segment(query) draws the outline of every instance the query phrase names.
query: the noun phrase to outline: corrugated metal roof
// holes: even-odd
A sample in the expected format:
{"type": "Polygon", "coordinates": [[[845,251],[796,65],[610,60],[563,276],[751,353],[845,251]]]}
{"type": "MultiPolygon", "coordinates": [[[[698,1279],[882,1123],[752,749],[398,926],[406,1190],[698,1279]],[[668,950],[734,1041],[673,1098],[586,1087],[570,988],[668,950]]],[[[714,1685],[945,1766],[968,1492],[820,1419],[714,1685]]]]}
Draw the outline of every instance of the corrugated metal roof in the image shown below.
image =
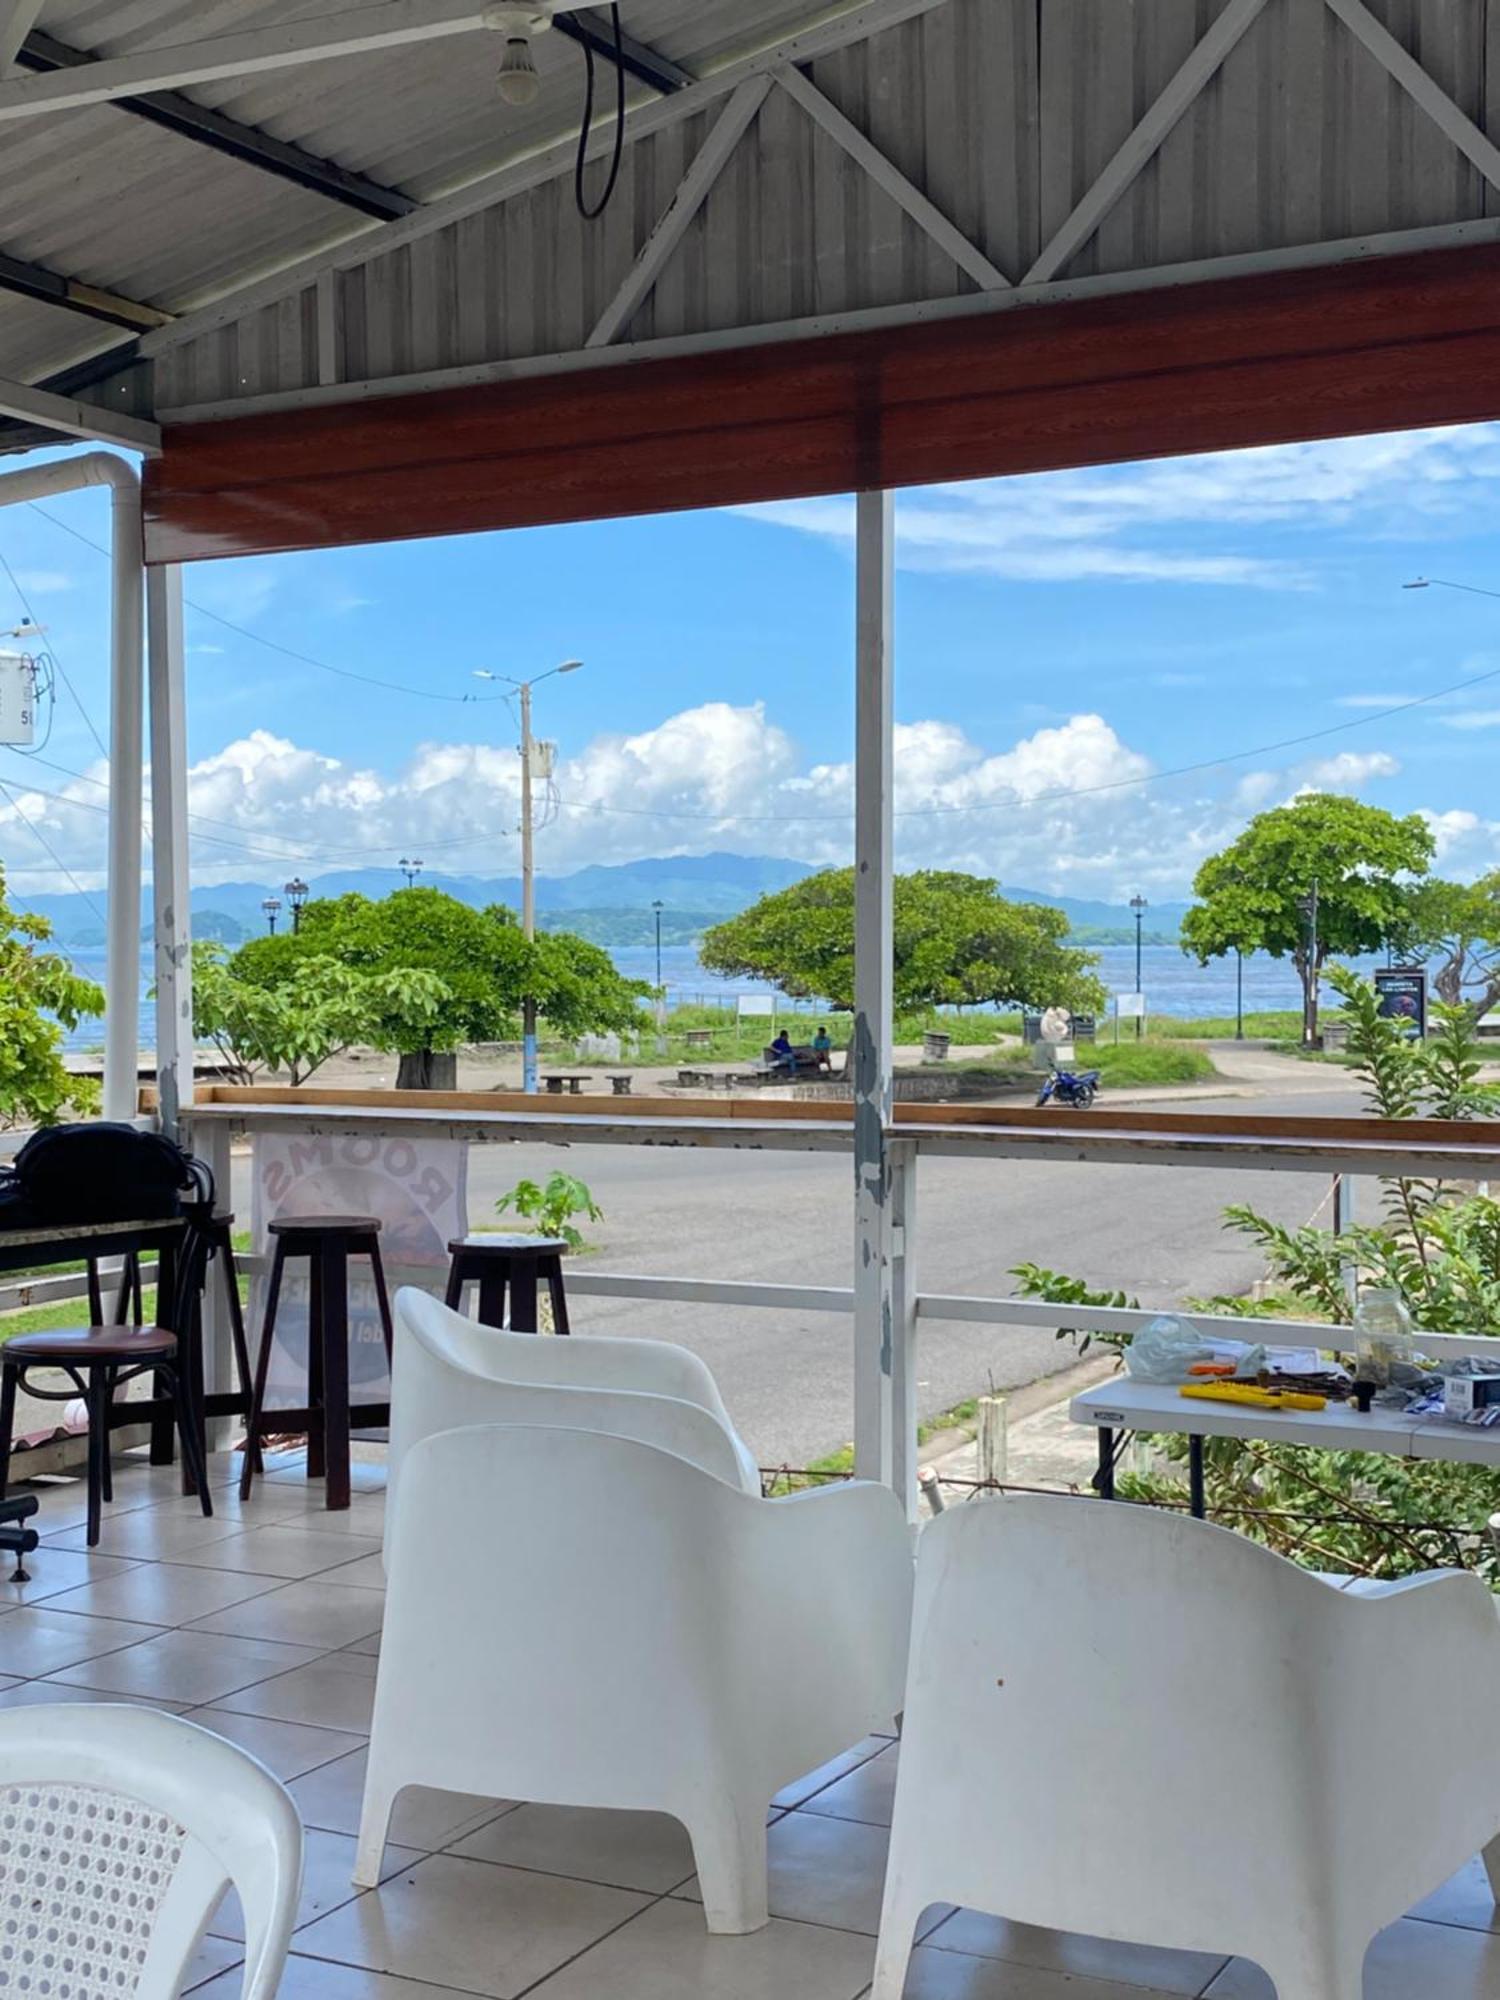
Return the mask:
{"type": "MultiPolygon", "coordinates": [[[[266,271],[349,235],[363,220],[354,211],[140,120],[112,103],[0,124],[0,250],[174,312],[205,302],[266,271]]],[[[191,87],[185,96],[424,201],[578,129],[583,59],[579,48],[557,31],[539,35],[533,47],[543,89],[534,108],[503,105],[494,87],[499,48],[482,31],[191,87]]],[[[346,13],[350,0],[46,0],[36,27],[59,42],[104,58],[204,39],[210,35],[346,13]]],[[[627,30],[694,70],[836,10],[815,0],[624,0],[627,30]]],[[[119,335],[0,293],[0,369],[30,382],[119,339],[119,335]]],[[[650,102],[656,93],[632,82],[630,103],[650,102]]]]}

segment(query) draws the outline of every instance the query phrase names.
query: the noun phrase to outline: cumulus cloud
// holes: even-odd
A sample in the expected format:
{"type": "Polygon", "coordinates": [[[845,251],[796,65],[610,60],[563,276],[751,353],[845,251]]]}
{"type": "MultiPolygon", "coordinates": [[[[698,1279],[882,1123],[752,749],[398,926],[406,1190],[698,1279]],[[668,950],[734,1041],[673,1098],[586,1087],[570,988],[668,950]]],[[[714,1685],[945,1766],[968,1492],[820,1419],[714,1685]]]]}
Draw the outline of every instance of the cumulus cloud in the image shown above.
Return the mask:
{"type": "MultiPolygon", "coordinates": [[[[1294,591],[1315,587],[1318,573],[1301,550],[1283,555],[1243,546],[1245,532],[1316,526],[1324,549],[1336,551],[1338,532],[1356,527],[1363,540],[1399,533],[1407,539],[1487,504],[1488,492],[1500,478],[1500,424],[1330,441],[1021,478],[967,482],[904,492],[897,501],[898,559],[909,570],[986,574],[1026,581],[1107,580],[1294,591]]],[[[734,511],[827,540],[853,544],[853,503],[830,499],[761,504],[734,511]]]]}
{"type": "MultiPolygon", "coordinates": [[[[1396,761],[1385,752],[1347,752],[1272,769],[1165,775],[1101,713],[1082,712],[1037,726],[1003,749],[977,743],[958,723],[935,716],[898,726],[895,747],[898,865],[959,867],[1029,888],[1118,900],[1141,888],[1158,900],[1184,894],[1199,863],[1230,839],[1251,813],[1311,789],[1357,790],[1395,775],[1396,761]]],[[[259,728],[197,762],[189,776],[195,880],[271,880],[365,866],[393,867],[400,853],[419,852],[432,873],[511,875],[518,869],[519,764],[513,746],[419,744],[399,770],[380,770],[259,728]]],[[[854,775],[850,761],[812,762],[762,704],[710,702],[672,714],[647,731],[601,735],[559,762],[543,792],[538,866],[549,875],[646,856],[740,851],[835,865],[851,858],[854,775]]],[[[76,778],[57,777],[9,758],[0,772],[0,849],[18,889],[58,889],[61,861],[91,890],[102,882],[107,771],[101,762],[76,778]]],[[[1434,815],[1434,829],[1469,873],[1500,861],[1500,828],[1463,814],[1434,815]]]]}

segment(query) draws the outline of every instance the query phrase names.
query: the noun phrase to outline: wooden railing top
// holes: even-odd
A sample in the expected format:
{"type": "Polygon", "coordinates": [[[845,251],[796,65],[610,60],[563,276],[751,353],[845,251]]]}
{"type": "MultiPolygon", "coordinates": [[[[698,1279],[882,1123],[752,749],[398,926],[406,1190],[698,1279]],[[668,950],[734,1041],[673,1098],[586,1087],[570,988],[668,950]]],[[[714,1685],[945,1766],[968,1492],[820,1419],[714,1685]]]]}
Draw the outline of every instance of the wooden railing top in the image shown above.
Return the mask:
{"type": "MultiPolygon", "coordinates": [[[[1500,1123],[1242,1115],[1229,1113],[903,1104],[896,1106],[891,1136],[914,1142],[920,1151],[971,1156],[1231,1167],[1243,1170],[1335,1171],[1500,1180],[1500,1123]]],[[[208,1085],[196,1091],[193,1119],[257,1130],[364,1130],[380,1122],[409,1133],[445,1131],[477,1141],[695,1145],[794,1150],[847,1150],[852,1142],[852,1108],[848,1103],[805,1100],[577,1097],[541,1098],[506,1092],[305,1089],[208,1085]]]]}

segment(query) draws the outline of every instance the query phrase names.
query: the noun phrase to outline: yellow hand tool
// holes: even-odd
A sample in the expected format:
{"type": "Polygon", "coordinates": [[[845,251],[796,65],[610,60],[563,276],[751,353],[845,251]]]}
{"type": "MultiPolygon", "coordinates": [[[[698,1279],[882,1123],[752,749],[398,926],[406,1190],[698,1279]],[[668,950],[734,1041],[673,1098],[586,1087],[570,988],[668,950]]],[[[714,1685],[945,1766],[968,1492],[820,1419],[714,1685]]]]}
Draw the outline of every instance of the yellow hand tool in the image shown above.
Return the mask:
{"type": "Polygon", "coordinates": [[[1305,1392],[1270,1389],[1247,1383],[1212,1382],[1183,1384],[1178,1393],[1185,1398],[1216,1401],[1262,1408],[1319,1411],[1327,1406],[1327,1398],[1321,1395],[1305,1392]]]}

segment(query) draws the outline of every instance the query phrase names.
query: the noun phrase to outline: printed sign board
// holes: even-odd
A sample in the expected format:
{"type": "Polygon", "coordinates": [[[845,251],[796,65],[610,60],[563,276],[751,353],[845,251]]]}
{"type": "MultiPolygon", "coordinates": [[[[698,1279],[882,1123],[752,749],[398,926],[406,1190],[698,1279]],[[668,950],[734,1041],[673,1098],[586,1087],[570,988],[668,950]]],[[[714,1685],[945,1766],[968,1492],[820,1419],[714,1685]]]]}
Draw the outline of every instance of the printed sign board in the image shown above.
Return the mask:
{"type": "Polygon", "coordinates": [[[1378,1011],[1382,1017],[1403,1022],[1413,1038],[1421,1039],[1425,1034],[1426,996],[1426,973],[1424,967],[1404,967],[1377,969],[1373,976],[1378,999],[1378,1011]]]}
{"type": "MultiPolygon", "coordinates": [[[[449,1241],[466,1233],[466,1144],[456,1140],[408,1139],[396,1133],[321,1137],[256,1135],[253,1183],[253,1240],[259,1255],[268,1259],[275,1246],[267,1226],[276,1216],[371,1215],[380,1220],[382,1261],[390,1291],[407,1282],[441,1294],[446,1282],[449,1241]]],[[[267,1384],[266,1408],[303,1406],[306,1402],[310,1270],[306,1259],[288,1259],[277,1307],[275,1337],[267,1384]]],[[[350,1394],[357,1401],[387,1401],[389,1377],[374,1288],[364,1258],[350,1259],[350,1394]]],[[[253,1321],[263,1318],[267,1274],[256,1277],[253,1321]]]]}
{"type": "Polygon", "coordinates": [[[1116,1017],[1120,1019],[1139,1018],[1144,1020],[1146,1013],[1145,994],[1138,992],[1133,993],[1118,993],[1114,996],[1116,1017]]]}
{"type": "Polygon", "coordinates": [[[738,1018],[774,1018],[775,1010],[775,996],[770,994],[742,995],[737,997],[737,1010],[738,1018]]]}
{"type": "Polygon", "coordinates": [[[35,671],[30,658],[0,651],[0,744],[26,746],[33,744],[35,732],[35,671]]]}

